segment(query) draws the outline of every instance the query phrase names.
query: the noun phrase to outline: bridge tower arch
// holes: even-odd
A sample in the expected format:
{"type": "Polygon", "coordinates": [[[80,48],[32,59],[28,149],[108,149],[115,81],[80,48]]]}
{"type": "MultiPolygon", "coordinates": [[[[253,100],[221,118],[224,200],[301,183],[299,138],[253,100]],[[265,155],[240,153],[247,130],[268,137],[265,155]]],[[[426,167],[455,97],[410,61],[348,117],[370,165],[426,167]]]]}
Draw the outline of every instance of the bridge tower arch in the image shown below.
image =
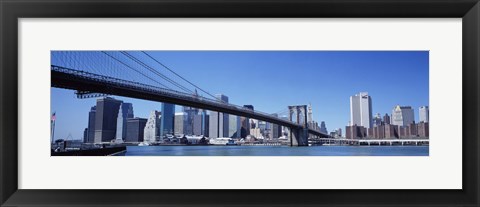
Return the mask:
{"type": "Polygon", "coordinates": [[[302,125],[302,127],[294,128],[290,128],[290,142],[291,146],[308,146],[308,137],[309,133],[308,132],[307,111],[307,105],[299,105],[295,106],[288,106],[289,112],[289,117],[290,121],[295,122],[302,125]]]}

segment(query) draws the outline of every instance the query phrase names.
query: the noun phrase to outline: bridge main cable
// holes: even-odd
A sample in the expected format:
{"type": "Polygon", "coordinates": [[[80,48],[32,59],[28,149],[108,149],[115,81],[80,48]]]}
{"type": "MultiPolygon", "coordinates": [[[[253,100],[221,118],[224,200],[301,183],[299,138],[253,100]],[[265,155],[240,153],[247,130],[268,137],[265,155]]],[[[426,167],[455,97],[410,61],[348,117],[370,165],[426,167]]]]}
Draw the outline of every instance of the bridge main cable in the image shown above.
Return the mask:
{"type": "Polygon", "coordinates": [[[128,68],[129,68],[135,71],[145,77],[160,85],[161,86],[162,86],[168,89],[172,90],[172,89],[165,85],[152,78],[148,76],[136,69],[130,66],[117,58],[116,58],[109,54],[104,51],[100,51],[109,57],[117,61],[122,64],[128,68]]]}
{"type": "Polygon", "coordinates": [[[144,51],[141,52],[143,53],[157,63],[174,74],[180,78],[193,86],[201,91],[214,98],[218,98],[208,92],[199,87],[193,83],[189,81],[185,78],[178,74],[168,67],[144,51]]]}
{"type": "Polygon", "coordinates": [[[121,53],[135,62],[140,65],[149,70],[161,78],[168,81],[169,82],[180,89],[193,94],[194,92],[191,90],[169,78],[161,73],[150,66],[141,61],[133,56],[127,52],[123,51],[121,51],[121,53]]]}

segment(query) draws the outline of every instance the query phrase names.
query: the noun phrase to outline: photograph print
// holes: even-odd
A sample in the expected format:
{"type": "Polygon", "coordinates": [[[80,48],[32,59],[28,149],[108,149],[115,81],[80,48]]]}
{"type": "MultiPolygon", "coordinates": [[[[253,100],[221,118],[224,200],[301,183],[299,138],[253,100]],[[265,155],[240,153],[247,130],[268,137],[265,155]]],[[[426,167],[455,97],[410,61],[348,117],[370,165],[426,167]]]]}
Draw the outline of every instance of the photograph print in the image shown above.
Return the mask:
{"type": "Polygon", "coordinates": [[[132,51],[79,51],[69,50],[65,51],[51,51],[51,131],[50,144],[51,156],[429,156],[429,51],[170,51],[160,50],[132,51]]]}

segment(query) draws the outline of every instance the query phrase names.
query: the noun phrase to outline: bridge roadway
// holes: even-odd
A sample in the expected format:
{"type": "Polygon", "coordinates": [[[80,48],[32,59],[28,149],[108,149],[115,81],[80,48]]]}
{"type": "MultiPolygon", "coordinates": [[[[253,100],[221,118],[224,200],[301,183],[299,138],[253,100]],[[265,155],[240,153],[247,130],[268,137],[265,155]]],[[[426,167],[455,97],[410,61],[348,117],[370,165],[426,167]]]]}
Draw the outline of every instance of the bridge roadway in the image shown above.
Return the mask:
{"type": "MultiPolygon", "coordinates": [[[[299,130],[304,129],[302,125],[261,112],[252,110],[239,106],[222,102],[218,100],[210,99],[186,93],[135,82],[96,74],[78,70],[52,65],[51,68],[51,86],[54,87],[74,90],[108,94],[160,102],[164,102],[214,111],[260,120],[283,126],[288,127],[292,130],[299,130]]],[[[308,133],[320,137],[329,137],[329,136],[313,129],[308,129],[308,133]]]]}

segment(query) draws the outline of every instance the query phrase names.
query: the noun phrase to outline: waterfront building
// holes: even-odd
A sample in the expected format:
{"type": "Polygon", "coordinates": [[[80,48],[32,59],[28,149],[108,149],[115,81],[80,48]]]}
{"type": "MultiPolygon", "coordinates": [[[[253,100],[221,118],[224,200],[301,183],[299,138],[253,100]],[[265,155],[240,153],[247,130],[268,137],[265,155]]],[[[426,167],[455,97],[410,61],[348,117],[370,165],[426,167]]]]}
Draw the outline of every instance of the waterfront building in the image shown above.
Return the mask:
{"type": "Polygon", "coordinates": [[[186,131],[186,127],[188,124],[188,119],[187,121],[188,116],[187,113],[183,112],[177,112],[179,113],[175,113],[174,126],[174,132],[175,136],[181,135],[185,135],[187,130],[186,131]]]}
{"type": "Polygon", "coordinates": [[[276,139],[282,136],[282,130],[281,126],[280,126],[277,124],[272,124],[272,138],[276,139]]]}
{"type": "MultiPolygon", "coordinates": [[[[270,138],[276,139],[282,136],[282,129],[280,125],[271,123],[270,126],[271,126],[270,133],[271,137],[270,138]]],[[[271,115],[278,118],[278,114],[274,113],[271,115]]]]}
{"type": "Polygon", "coordinates": [[[367,133],[367,137],[369,138],[373,138],[374,134],[373,136],[373,126],[372,128],[368,128],[366,129],[367,133]]]}
{"type": "Polygon", "coordinates": [[[260,128],[254,128],[250,129],[250,135],[258,139],[263,139],[263,136],[261,132],[260,128]]]}
{"type": "Polygon", "coordinates": [[[262,135],[262,137],[266,138],[270,138],[268,137],[267,126],[267,122],[263,121],[258,121],[257,127],[259,128],[262,135]]]}
{"type": "Polygon", "coordinates": [[[95,133],[95,128],[96,110],[96,106],[92,106],[89,112],[88,125],[88,132],[86,143],[94,143],[95,133]]]}
{"type": "Polygon", "coordinates": [[[339,128],[337,130],[338,137],[342,137],[342,130],[343,129],[339,128]]]}
{"type": "Polygon", "coordinates": [[[416,137],[418,136],[417,125],[418,124],[412,123],[407,126],[407,130],[406,137],[416,137]]]}
{"type": "Polygon", "coordinates": [[[346,126],[346,138],[349,139],[354,139],[363,138],[367,137],[367,130],[365,127],[361,126],[354,125],[352,126],[346,126]]]}
{"type": "Polygon", "coordinates": [[[219,112],[214,111],[210,111],[209,118],[209,137],[212,138],[216,138],[223,137],[219,135],[223,135],[223,120],[218,118],[221,117],[221,113],[219,112]]]}
{"type": "Polygon", "coordinates": [[[400,137],[399,136],[398,131],[398,126],[394,125],[393,125],[388,124],[384,126],[385,133],[384,133],[385,135],[383,136],[387,139],[391,139],[400,137]]]}
{"type": "Polygon", "coordinates": [[[127,118],[133,118],[134,116],[133,107],[131,103],[122,103],[119,108],[119,111],[117,117],[117,121],[116,138],[116,142],[123,142],[123,139],[124,141],[126,137],[126,133],[127,127],[126,129],[127,122],[127,118]]]}
{"type": "MultiPolygon", "coordinates": [[[[220,114],[220,119],[222,123],[220,124],[223,128],[223,132],[222,137],[230,137],[228,136],[229,134],[229,114],[221,113],[220,114]]],[[[217,94],[216,96],[218,100],[222,101],[224,103],[228,103],[229,101],[228,96],[221,94],[217,94]]]]}
{"type": "Polygon", "coordinates": [[[97,99],[96,107],[95,120],[95,128],[94,143],[109,142],[115,139],[116,132],[117,126],[117,117],[120,105],[121,105],[122,101],[113,98],[107,97],[97,99]]]}
{"type": "Polygon", "coordinates": [[[429,137],[429,123],[427,122],[420,122],[419,124],[418,122],[418,126],[417,128],[418,132],[418,136],[423,138],[428,137],[429,137]]]}
{"type": "Polygon", "coordinates": [[[379,126],[374,126],[373,129],[373,134],[372,138],[381,139],[385,138],[385,127],[386,129],[385,125],[377,125],[379,126]]]}
{"type": "Polygon", "coordinates": [[[311,104],[309,103],[307,110],[307,123],[312,123],[313,121],[313,112],[311,104]]]}
{"type": "Polygon", "coordinates": [[[199,114],[194,115],[193,125],[194,123],[193,130],[193,135],[203,135],[207,137],[209,136],[208,132],[209,126],[209,115],[206,114],[206,112],[202,112],[199,114]]]}
{"type": "Polygon", "coordinates": [[[411,106],[400,106],[398,105],[394,107],[392,111],[392,120],[391,120],[393,125],[402,126],[406,127],[407,126],[412,123],[414,123],[414,112],[411,106]]]}
{"type": "Polygon", "coordinates": [[[160,140],[163,140],[163,137],[167,135],[173,135],[174,133],[174,122],[175,106],[174,104],[166,103],[162,103],[160,127],[160,140]]]}
{"type": "Polygon", "coordinates": [[[144,128],[143,137],[143,141],[150,143],[156,142],[158,140],[162,140],[162,138],[160,134],[161,130],[161,125],[162,121],[161,120],[163,116],[161,112],[154,110],[153,112],[152,110],[147,121],[144,128]]]}
{"type": "MultiPolygon", "coordinates": [[[[241,124],[241,138],[246,138],[250,133],[250,119],[246,117],[242,117],[240,118],[241,124]]],[[[254,109],[253,105],[244,105],[243,107],[250,110],[254,111],[254,109]]]]}
{"type": "Polygon", "coordinates": [[[87,143],[88,141],[88,128],[86,128],[84,129],[83,138],[83,143],[87,143]]]}
{"type": "Polygon", "coordinates": [[[182,111],[186,113],[186,119],[184,123],[184,134],[189,135],[193,135],[194,120],[194,116],[198,114],[199,113],[199,109],[191,107],[184,106],[182,111]]]}
{"type": "MultiPolygon", "coordinates": [[[[281,137],[285,137],[288,138],[290,134],[290,128],[283,126],[281,126],[281,137]]],[[[280,118],[284,120],[289,120],[289,117],[285,115],[281,117],[280,118]]]]}
{"type": "Polygon", "coordinates": [[[241,121],[239,116],[231,115],[229,115],[229,130],[228,137],[233,138],[240,138],[241,128],[241,121]]]}
{"type": "Polygon", "coordinates": [[[323,121],[321,121],[320,128],[320,132],[325,133],[323,134],[328,134],[328,133],[325,122],[323,121]]]}
{"type": "Polygon", "coordinates": [[[391,124],[390,116],[386,113],[383,117],[383,121],[385,125],[390,124],[391,124]]]}
{"type": "Polygon", "coordinates": [[[423,106],[419,107],[419,122],[423,122],[428,123],[429,121],[429,107],[427,106],[423,106]]]}
{"type": "Polygon", "coordinates": [[[378,126],[383,125],[382,121],[382,117],[381,117],[380,113],[377,113],[373,119],[373,126],[378,126]]]}
{"type": "MultiPolygon", "coordinates": [[[[137,118],[139,117],[135,118],[127,118],[126,123],[126,131],[125,142],[134,143],[141,142],[145,141],[144,140],[145,135],[144,135],[147,122],[147,119],[143,118],[137,118]]],[[[156,131],[159,132],[159,130],[156,131]]]]}
{"type": "MultiPolygon", "coordinates": [[[[229,137],[229,115],[227,114],[222,113],[214,111],[210,111],[209,124],[209,137],[212,138],[229,137]]],[[[217,94],[216,96],[217,100],[224,103],[228,103],[228,97],[222,94],[217,94]]]]}
{"type": "Polygon", "coordinates": [[[350,116],[351,120],[350,123],[351,125],[362,126],[366,128],[369,128],[373,126],[372,121],[372,100],[370,96],[369,96],[367,92],[360,92],[360,93],[350,97],[350,116]]]}
{"type": "Polygon", "coordinates": [[[406,126],[398,126],[398,132],[399,132],[398,134],[399,138],[403,138],[407,137],[408,131],[408,127],[406,126]]]}

